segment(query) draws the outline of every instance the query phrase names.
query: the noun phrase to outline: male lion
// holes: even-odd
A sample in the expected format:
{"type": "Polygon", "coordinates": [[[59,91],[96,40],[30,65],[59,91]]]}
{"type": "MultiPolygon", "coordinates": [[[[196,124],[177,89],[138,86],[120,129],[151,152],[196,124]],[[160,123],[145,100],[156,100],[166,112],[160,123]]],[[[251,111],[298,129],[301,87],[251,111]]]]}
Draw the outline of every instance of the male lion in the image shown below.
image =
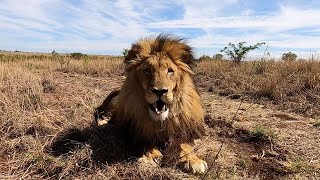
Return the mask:
{"type": "Polygon", "coordinates": [[[138,161],[152,165],[156,165],[162,156],[158,148],[170,140],[175,139],[179,140],[179,156],[179,167],[185,171],[195,173],[204,173],[207,169],[207,163],[199,158],[193,153],[193,149],[188,143],[204,134],[204,112],[199,94],[197,92],[192,77],[193,72],[189,66],[193,60],[192,50],[183,40],[166,35],[160,35],[155,38],[151,37],[142,39],[133,44],[124,61],[127,74],[125,81],[120,91],[115,91],[110,94],[102,105],[97,110],[96,115],[104,114],[103,109],[112,101],[117,101],[114,104],[115,109],[109,122],[118,126],[127,128],[132,142],[136,144],[144,145],[144,147],[150,147],[138,161]]]}

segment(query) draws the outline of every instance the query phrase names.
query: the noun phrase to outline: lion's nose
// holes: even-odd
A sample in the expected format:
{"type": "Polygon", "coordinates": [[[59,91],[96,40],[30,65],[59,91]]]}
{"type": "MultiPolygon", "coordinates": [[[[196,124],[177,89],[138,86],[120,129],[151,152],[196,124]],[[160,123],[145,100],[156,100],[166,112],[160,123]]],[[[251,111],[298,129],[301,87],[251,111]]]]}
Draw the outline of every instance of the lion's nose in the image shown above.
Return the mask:
{"type": "Polygon", "coordinates": [[[168,92],[168,89],[164,89],[152,88],[151,91],[159,97],[160,97],[164,94],[168,92]]]}

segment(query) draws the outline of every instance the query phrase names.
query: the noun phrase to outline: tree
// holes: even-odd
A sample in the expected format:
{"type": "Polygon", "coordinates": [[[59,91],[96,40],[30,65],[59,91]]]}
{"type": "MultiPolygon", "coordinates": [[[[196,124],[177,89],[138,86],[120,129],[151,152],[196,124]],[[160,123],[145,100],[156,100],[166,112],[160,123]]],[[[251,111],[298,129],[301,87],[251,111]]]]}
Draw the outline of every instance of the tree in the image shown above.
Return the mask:
{"type": "Polygon", "coordinates": [[[281,59],[284,61],[295,61],[297,59],[297,55],[296,54],[291,52],[286,52],[288,53],[284,53],[283,52],[282,57],[281,59]]]}
{"type": "Polygon", "coordinates": [[[52,51],[52,55],[54,55],[54,56],[59,54],[54,50],[52,51]]]}
{"type": "Polygon", "coordinates": [[[256,49],[260,49],[258,48],[266,43],[264,42],[256,43],[255,45],[245,46],[246,42],[240,42],[237,44],[229,43],[228,46],[224,47],[225,48],[220,51],[223,52],[227,55],[231,57],[235,63],[240,63],[244,57],[245,57],[248,52],[256,49]]]}
{"type": "Polygon", "coordinates": [[[199,61],[211,60],[211,57],[207,55],[201,55],[203,56],[199,57],[199,61]]]}
{"type": "Polygon", "coordinates": [[[129,49],[127,48],[123,48],[122,54],[124,55],[122,56],[127,56],[129,52],[129,49]]]}
{"type": "Polygon", "coordinates": [[[219,53],[218,53],[214,55],[213,58],[215,60],[223,60],[223,54],[219,53]]]}

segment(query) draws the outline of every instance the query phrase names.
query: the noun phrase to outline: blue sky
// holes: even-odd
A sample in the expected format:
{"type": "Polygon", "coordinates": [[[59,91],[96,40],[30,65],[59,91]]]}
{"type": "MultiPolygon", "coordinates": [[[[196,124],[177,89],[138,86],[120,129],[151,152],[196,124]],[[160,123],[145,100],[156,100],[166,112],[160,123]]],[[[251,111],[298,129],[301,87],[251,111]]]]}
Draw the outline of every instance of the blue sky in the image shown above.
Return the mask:
{"type": "MultiPolygon", "coordinates": [[[[213,55],[230,42],[234,43],[244,41],[249,43],[264,42],[268,43],[268,49],[273,57],[279,57],[283,52],[292,51],[301,56],[308,57],[312,53],[319,57],[320,51],[320,1],[316,0],[218,0],[183,0],[179,1],[173,0],[160,1],[142,0],[131,1],[127,0],[44,0],[0,0],[0,49],[45,52],[50,52],[54,50],[61,53],[70,52],[79,52],[95,54],[105,54],[120,55],[123,48],[127,48],[140,37],[159,34],[163,32],[174,34],[187,39],[190,45],[195,48],[195,52],[198,56],[202,54],[213,55]]],[[[262,56],[266,47],[262,47],[260,51],[256,51],[250,54],[252,57],[262,56]]]]}

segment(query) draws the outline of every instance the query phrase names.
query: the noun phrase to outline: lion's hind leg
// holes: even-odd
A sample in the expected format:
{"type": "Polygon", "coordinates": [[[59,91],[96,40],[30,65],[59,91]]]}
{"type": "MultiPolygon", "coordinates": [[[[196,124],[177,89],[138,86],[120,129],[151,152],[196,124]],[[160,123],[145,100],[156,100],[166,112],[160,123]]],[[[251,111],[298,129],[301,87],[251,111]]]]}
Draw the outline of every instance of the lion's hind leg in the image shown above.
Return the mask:
{"type": "Polygon", "coordinates": [[[116,110],[117,98],[120,93],[120,90],[113,90],[106,98],[100,106],[96,108],[93,115],[94,115],[94,120],[96,124],[100,126],[107,123],[110,118],[115,111],[116,110]]]}

